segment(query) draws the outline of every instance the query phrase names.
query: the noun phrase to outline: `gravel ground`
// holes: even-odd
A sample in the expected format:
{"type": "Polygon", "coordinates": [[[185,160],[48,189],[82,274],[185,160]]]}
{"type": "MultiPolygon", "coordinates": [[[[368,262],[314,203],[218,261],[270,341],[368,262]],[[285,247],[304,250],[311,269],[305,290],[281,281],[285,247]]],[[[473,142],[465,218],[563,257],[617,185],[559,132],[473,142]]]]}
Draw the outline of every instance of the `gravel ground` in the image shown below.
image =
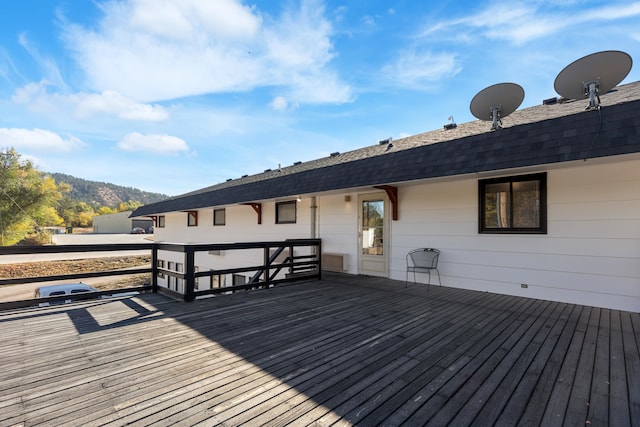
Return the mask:
{"type": "MultiPolygon", "coordinates": [[[[150,266],[150,256],[130,256],[128,257],[116,257],[36,262],[0,264],[0,278],[11,278],[30,277],[100,271],[107,271],[150,266]]],[[[80,279],[81,281],[102,290],[122,288],[141,285],[150,282],[149,274],[141,274],[139,275],[131,275],[80,279]]],[[[32,298],[37,287],[48,284],[70,282],[70,280],[65,281],[32,283],[16,285],[7,285],[0,287],[0,301],[12,301],[32,298]]],[[[78,279],[71,282],[78,282],[78,279]]]]}

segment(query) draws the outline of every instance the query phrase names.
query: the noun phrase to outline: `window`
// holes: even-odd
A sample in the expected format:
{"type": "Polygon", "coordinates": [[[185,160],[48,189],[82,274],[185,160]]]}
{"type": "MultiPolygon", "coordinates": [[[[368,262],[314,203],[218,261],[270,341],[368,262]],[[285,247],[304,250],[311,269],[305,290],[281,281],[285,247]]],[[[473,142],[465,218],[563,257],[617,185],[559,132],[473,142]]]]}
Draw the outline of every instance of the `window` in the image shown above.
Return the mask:
{"type": "MultiPolygon", "coordinates": [[[[183,292],[181,291],[183,291],[182,287],[184,283],[184,279],[180,278],[176,278],[176,290],[183,292]]],[[[184,267],[183,263],[176,263],[176,271],[180,273],[184,272],[184,267]]]]}
{"type": "Polygon", "coordinates": [[[223,207],[222,209],[214,209],[213,214],[213,224],[214,226],[218,226],[225,225],[226,223],[226,211],[223,207]]]}
{"type": "Polygon", "coordinates": [[[215,288],[221,288],[226,286],[226,275],[212,275],[211,277],[211,281],[210,285],[212,289],[215,288]]]}
{"type": "Polygon", "coordinates": [[[187,221],[187,225],[190,227],[194,227],[198,225],[198,212],[196,211],[187,211],[187,216],[188,220],[187,221]]]}
{"type": "MultiPolygon", "coordinates": [[[[168,288],[172,290],[172,285],[176,285],[177,288],[177,282],[176,277],[169,275],[167,280],[168,288]]],[[[175,267],[175,263],[171,261],[167,261],[167,269],[173,271],[175,267]]]]}
{"type": "Polygon", "coordinates": [[[281,202],[276,203],[276,224],[287,224],[296,223],[296,202],[294,199],[293,201],[281,202]]]}
{"type": "Polygon", "coordinates": [[[246,277],[243,275],[237,274],[233,274],[232,279],[233,286],[238,286],[245,285],[246,283],[246,277]]]}
{"type": "Polygon", "coordinates": [[[484,180],[479,181],[479,233],[510,233],[531,234],[547,232],[546,213],[546,173],[484,180]]]}
{"type": "Polygon", "coordinates": [[[384,255],[384,200],[366,200],[362,202],[362,254],[367,255],[384,255]]]}
{"type": "MultiPolygon", "coordinates": [[[[164,269],[165,267],[165,260],[159,259],[157,261],[157,265],[158,269],[164,269]]],[[[158,271],[157,277],[160,278],[164,278],[165,276],[164,272],[160,271],[158,271]]]]}
{"type": "Polygon", "coordinates": [[[160,228],[164,228],[165,226],[165,217],[164,215],[162,216],[158,216],[157,219],[157,227],[160,228]]]}

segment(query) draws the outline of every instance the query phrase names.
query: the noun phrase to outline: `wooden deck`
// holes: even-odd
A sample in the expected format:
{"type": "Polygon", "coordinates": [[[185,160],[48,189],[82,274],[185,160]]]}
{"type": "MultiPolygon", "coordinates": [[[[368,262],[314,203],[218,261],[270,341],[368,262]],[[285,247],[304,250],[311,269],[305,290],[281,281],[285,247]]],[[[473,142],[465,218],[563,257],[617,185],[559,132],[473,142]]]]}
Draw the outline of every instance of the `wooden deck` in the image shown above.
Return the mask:
{"type": "Polygon", "coordinates": [[[153,294],[128,299],[79,303],[65,306],[0,312],[0,426],[61,425],[301,425],[511,425],[640,426],[640,314],[433,286],[413,285],[406,290],[402,282],[327,273],[323,280],[184,303],[153,294]]]}

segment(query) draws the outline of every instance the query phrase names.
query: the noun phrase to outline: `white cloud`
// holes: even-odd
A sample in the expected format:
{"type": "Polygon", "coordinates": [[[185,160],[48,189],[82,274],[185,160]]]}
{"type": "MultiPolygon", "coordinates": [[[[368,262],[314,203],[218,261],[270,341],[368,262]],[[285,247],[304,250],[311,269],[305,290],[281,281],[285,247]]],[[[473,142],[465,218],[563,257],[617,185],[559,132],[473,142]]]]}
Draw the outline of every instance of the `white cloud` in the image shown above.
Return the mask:
{"type": "Polygon", "coordinates": [[[51,102],[51,98],[47,93],[47,87],[49,84],[45,79],[37,83],[33,82],[18,88],[14,93],[11,99],[15,104],[27,104],[30,110],[36,112],[45,113],[52,112],[57,110],[56,102],[51,102]]]}
{"type": "Polygon", "coordinates": [[[46,130],[39,129],[5,128],[0,128],[0,146],[5,147],[13,147],[19,150],[34,150],[43,150],[63,152],[68,152],[83,147],[84,143],[79,139],[71,135],[63,137],[56,133],[46,130]]]}
{"type": "Polygon", "coordinates": [[[177,137],[164,134],[151,134],[145,135],[135,132],[126,135],[117,145],[121,150],[135,152],[137,151],[148,152],[159,154],[176,154],[180,152],[188,151],[188,147],[185,141],[177,137]]]}
{"type": "Polygon", "coordinates": [[[115,13],[123,13],[118,19],[129,21],[131,28],[163,37],[189,41],[194,36],[198,36],[198,29],[202,28],[210,35],[240,39],[249,39],[255,35],[261,23],[261,18],[255,14],[253,9],[233,0],[218,0],[211,2],[196,0],[182,0],[174,2],[164,2],[160,3],[156,0],[138,0],[123,4],[110,4],[106,7],[121,9],[115,13]]]}
{"type": "Polygon", "coordinates": [[[98,113],[102,113],[112,115],[127,120],[150,121],[160,121],[168,118],[168,113],[164,108],[158,105],[141,104],[123,96],[114,91],[104,91],[100,94],[95,94],[79,93],[68,97],[76,103],[76,114],[81,117],[85,117],[98,113]]]}
{"type": "Polygon", "coordinates": [[[100,114],[107,115],[133,121],[162,121],[168,118],[168,112],[160,105],[141,104],[114,91],[104,91],[100,93],[86,93],[82,92],[67,95],[55,93],[50,93],[46,90],[50,85],[48,81],[44,80],[37,83],[30,83],[17,89],[12,97],[13,102],[19,104],[25,104],[33,111],[44,113],[72,111],[76,117],[82,119],[100,114]]]}
{"type": "Polygon", "coordinates": [[[370,26],[375,26],[376,22],[374,17],[370,15],[368,15],[363,17],[362,16],[361,20],[365,25],[370,26]]]}
{"type": "Polygon", "coordinates": [[[427,90],[431,89],[433,84],[443,79],[455,76],[462,69],[458,63],[455,55],[446,53],[435,54],[430,52],[421,53],[414,50],[408,50],[400,53],[394,60],[383,67],[383,73],[387,79],[397,86],[404,88],[427,90]]]}
{"type": "Polygon", "coordinates": [[[264,86],[279,86],[292,93],[305,93],[306,85],[320,85],[328,74],[330,83],[318,99],[305,98],[306,102],[349,102],[353,97],[349,86],[338,80],[329,66],[334,54],[331,39],[333,29],[323,15],[324,9],[319,0],[303,0],[299,7],[286,9],[277,17],[263,16],[258,10],[242,5],[239,0],[223,0],[212,2],[204,2],[197,0],[170,0],[160,2],[149,0],[111,1],[102,4],[104,15],[97,29],[84,28],[78,25],[65,24],[63,35],[67,45],[74,53],[77,63],[84,71],[88,85],[98,92],[112,90],[130,98],[144,101],[165,100],[194,95],[245,91],[264,86]]]}
{"type": "Polygon", "coordinates": [[[603,22],[633,18],[640,16],[640,2],[611,4],[598,8],[590,8],[585,12],[576,11],[576,6],[568,3],[562,3],[549,9],[545,8],[545,4],[540,2],[512,2],[507,5],[502,2],[493,2],[476,12],[469,15],[442,22],[430,23],[424,27],[419,36],[425,38],[446,38],[453,37],[459,40],[466,40],[473,43],[474,38],[481,37],[509,42],[515,45],[521,45],[531,41],[561,33],[571,26],[591,23],[595,25],[603,22]],[[572,6],[563,13],[562,7],[572,6]]]}
{"type": "Polygon", "coordinates": [[[288,105],[287,99],[281,96],[277,96],[271,101],[270,106],[273,110],[278,111],[284,111],[287,109],[288,105]]]}
{"type": "Polygon", "coordinates": [[[26,80],[25,78],[17,68],[14,62],[9,54],[4,47],[0,47],[0,77],[7,81],[13,87],[14,76],[21,80],[26,80]]]}
{"type": "Polygon", "coordinates": [[[19,43],[36,62],[47,80],[55,83],[59,88],[66,88],[66,84],[62,76],[55,60],[47,56],[40,53],[36,46],[29,41],[25,33],[20,34],[18,39],[19,43]]]}

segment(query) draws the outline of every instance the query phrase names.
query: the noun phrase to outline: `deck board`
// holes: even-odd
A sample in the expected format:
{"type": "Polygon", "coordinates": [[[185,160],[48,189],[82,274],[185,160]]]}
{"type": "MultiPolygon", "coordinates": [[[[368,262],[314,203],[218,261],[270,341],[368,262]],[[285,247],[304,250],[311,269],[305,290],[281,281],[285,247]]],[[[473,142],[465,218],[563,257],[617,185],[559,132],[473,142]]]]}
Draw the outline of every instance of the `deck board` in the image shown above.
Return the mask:
{"type": "Polygon", "coordinates": [[[268,425],[445,425],[585,425],[640,425],[640,314],[435,286],[410,285],[380,278],[327,274],[323,280],[205,299],[186,304],[152,294],[119,300],[87,301],[71,305],[0,312],[0,355],[4,363],[0,381],[0,425],[268,425]]]}

